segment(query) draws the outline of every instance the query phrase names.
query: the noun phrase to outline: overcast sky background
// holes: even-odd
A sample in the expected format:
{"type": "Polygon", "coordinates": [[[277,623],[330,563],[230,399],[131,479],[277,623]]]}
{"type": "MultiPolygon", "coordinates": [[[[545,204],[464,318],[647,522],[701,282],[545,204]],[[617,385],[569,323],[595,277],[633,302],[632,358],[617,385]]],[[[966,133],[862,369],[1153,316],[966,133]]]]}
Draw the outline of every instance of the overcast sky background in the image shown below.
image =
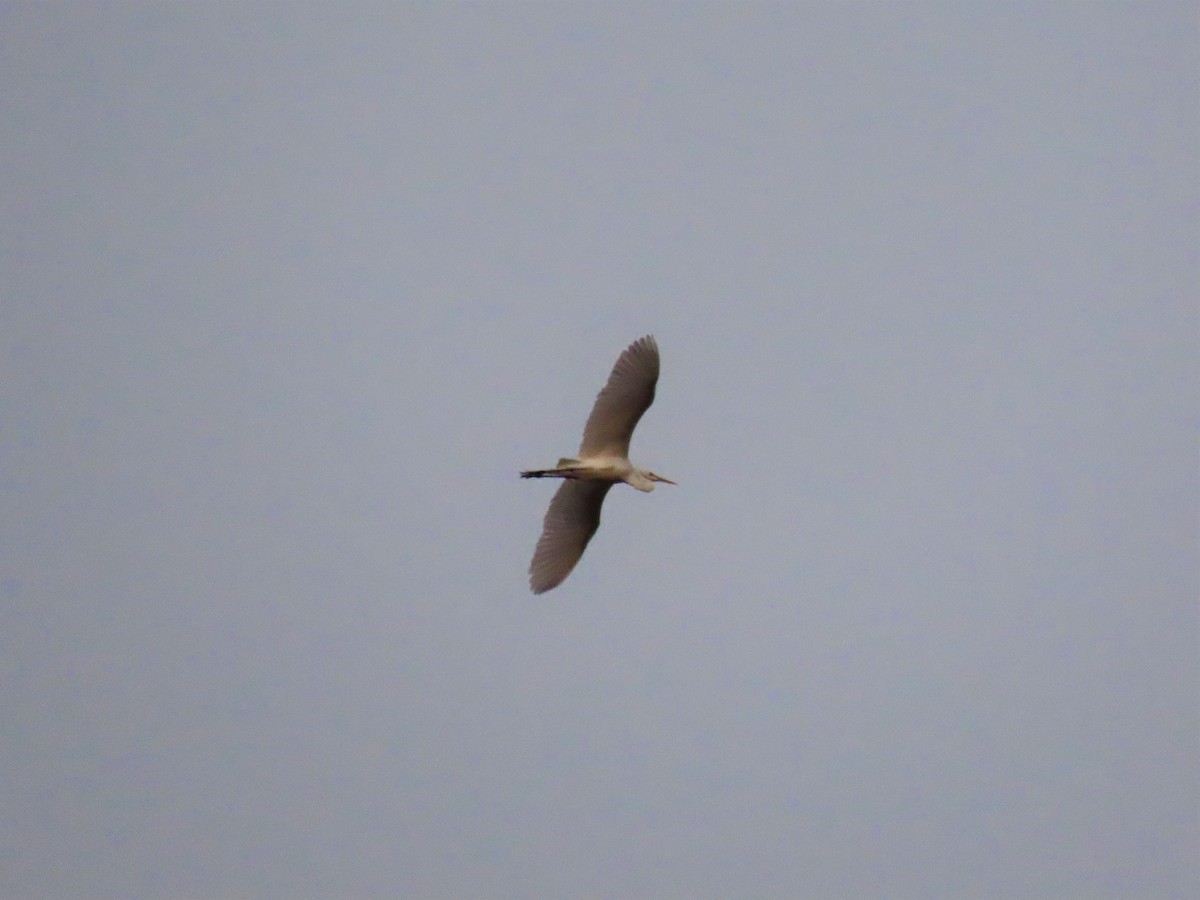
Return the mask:
{"type": "Polygon", "coordinates": [[[1197,365],[1200,31],[1195,4],[384,5],[6,4],[0,14],[0,895],[7,897],[1179,897],[1200,894],[1197,365]],[[623,347],[649,332],[663,349],[658,399],[634,437],[633,460],[679,482],[650,494],[614,489],[599,534],[567,583],[541,598],[528,594],[526,568],[554,485],[516,476],[574,451],[591,402],[623,347]]]}

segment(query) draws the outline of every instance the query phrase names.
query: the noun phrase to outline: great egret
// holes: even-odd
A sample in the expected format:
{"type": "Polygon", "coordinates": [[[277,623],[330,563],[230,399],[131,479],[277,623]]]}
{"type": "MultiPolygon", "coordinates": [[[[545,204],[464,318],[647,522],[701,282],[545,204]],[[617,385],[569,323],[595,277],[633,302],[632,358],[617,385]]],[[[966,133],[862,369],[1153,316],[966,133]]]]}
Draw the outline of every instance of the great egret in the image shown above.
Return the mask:
{"type": "Polygon", "coordinates": [[[613,484],[621,481],[644,492],[653,491],[656,482],[676,484],[668,479],[633,466],[628,459],[628,446],[635,426],[654,399],[660,364],[658,347],[652,334],[634,341],[617,360],[605,387],[600,391],[585,426],[582,442],[577,457],[560,459],[554,468],[521,472],[521,478],[557,477],[565,479],[553,498],[544,519],[544,526],[530,565],[530,587],[536,595],[558,586],[572,571],[599,525],[602,503],[613,484]]]}

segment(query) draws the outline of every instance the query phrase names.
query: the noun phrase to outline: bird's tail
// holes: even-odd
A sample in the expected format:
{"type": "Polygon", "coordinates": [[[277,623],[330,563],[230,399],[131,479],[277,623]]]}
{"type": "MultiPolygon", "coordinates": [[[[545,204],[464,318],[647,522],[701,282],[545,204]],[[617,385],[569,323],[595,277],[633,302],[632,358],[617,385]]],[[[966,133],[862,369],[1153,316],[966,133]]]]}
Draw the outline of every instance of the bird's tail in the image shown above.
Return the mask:
{"type": "Polygon", "coordinates": [[[521,471],[521,478],[564,477],[572,477],[573,473],[579,468],[579,460],[572,458],[560,458],[556,467],[550,469],[521,471]]]}

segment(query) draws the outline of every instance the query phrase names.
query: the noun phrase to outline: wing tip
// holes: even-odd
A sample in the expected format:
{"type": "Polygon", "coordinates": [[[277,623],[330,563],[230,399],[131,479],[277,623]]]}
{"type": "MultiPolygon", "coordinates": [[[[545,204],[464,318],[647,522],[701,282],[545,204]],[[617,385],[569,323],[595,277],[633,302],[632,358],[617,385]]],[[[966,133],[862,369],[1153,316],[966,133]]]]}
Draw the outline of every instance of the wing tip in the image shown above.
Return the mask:
{"type": "Polygon", "coordinates": [[[640,347],[658,349],[656,339],[653,333],[649,333],[637,339],[630,345],[630,349],[636,347],[640,347]]]}
{"type": "Polygon", "coordinates": [[[532,594],[536,595],[540,595],[552,590],[561,584],[565,580],[566,576],[556,579],[551,579],[548,581],[539,581],[538,577],[536,573],[530,572],[530,589],[532,594]]]}

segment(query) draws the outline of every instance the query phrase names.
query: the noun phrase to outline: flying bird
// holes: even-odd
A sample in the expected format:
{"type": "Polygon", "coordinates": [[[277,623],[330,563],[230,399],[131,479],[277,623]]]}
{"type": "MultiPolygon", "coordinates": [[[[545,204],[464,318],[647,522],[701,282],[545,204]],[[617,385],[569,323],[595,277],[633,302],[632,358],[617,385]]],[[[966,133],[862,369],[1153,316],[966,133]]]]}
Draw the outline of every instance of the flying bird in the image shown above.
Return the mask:
{"type": "Polygon", "coordinates": [[[619,357],[604,388],[600,391],[585,426],[578,456],[560,459],[553,468],[520,472],[522,478],[564,478],[549,506],[529,570],[531,590],[537,595],[555,588],[571,573],[599,525],[602,504],[611,486],[621,481],[643,492],[653,491],[656,481],[675,485],[671,480],[633,466],[627,457],[630,440],[637,423],[653,401],[660,368],[659,349],[652,334],[634,341],[619,357]]]}

